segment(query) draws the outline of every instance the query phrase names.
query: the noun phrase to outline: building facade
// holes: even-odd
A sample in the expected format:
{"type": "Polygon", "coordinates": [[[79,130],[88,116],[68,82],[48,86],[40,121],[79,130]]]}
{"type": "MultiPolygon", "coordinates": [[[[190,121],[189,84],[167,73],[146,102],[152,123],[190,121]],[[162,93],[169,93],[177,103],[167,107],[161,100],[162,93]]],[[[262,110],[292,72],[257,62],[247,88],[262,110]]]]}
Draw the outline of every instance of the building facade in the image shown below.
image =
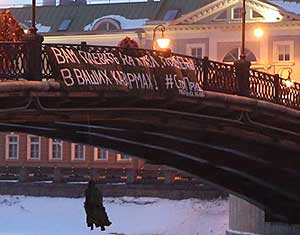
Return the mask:
{"type": "Polygon", "coordinates": [[[11,132],[7,133],[0,133],[0,164],[7,166],[33,166],[46,167],[44,166],[53,167],[65,167],[110,168],[142,168],[144,165],[142,161],[115,151],[86,145],[68,142],[56,139],[51,139],[43,137],[20,133],[11,132]]]}
{"type": "Polygon", "coordinates": [[[0,132],[0,180],[16,179],[23,181],[42,181],[49,180],[57,182],[66,181],[85,181],[93,177],[94,179],[108,183],[114,182],[141,183],[170,183],[192,181],[192,177],[169,168],[169,167],[158,165],[153,165],[146,162],[133,156],[129,156],[113,150],[76,143],[71,143],[66,141],[21,133],[11,132],[0,132]]]}

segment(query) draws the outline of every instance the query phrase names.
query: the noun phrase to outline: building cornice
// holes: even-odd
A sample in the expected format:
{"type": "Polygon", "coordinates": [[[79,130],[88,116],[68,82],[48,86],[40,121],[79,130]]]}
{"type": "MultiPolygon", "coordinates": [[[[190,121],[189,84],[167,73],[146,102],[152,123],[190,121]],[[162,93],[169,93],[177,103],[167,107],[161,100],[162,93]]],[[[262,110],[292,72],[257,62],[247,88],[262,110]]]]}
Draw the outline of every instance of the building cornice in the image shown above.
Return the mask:
{"type": "Polygon", "coordinates": [[[145,30],[141,29],[130,29],[128,30],[124,30],[106,31],[95,31],[93,30],[89,31],[71,32],[54,32],[40,33],[41,35],[46,36],[73,36],[92,35],[101,35],[105,37],[112,37],[112,35],[114,35],[118,36],[123,34],[124,35],[131,34],[135,34],[138,32],[142,32],[145,30]]]}
{"type": "MultiPolygon", "coordinates": [[[[187,14],[179,18],[169,22],[170,25],[189,24],[194,24],[201,20],[202,19],[218,12],[238,3],[241,3],[241,0],[217,0],[207,5],[187,14]]],[[[253,7],[262,9],[263,10],[268,10],[277,11],[282,16],[284,20],[300,20],[300,16],[296,14],[291,13],[279,7],[277,7],[271,4],[257,0],[246,0],[246,4],[253,7]]]]}
{"type": "Polygon", "coordinates": [[[246,2],[250,5],[260,8],[265,9],[271,9],[275,11],[279,11],[282,16],[283,16],[285,20],[295,20],[300,19],[300,16],[298,15],[287,11],[282,8],[275,6],[270,3],[263,2],[258,0],[246,0],[246,2]]]}
{"type": "Polygon", "coordinates": [[[239,2],[239,0],[217,0],[205,6],[200,8],[181,17],[170,22],[171,25],[178,24],[190,24],[195,23],[200,20],[221,10],[222,9],[226,9],[226,8],[239,2]]]}
{"type": "MultiPolygon", "coordinates": [[[[192,31],[194,30],[197,31],[210,31],[231,30],[237,30],[241,28],[241,24],[240,22],[230,23],[222,23],[216,22],[218,23],[202,24],[197,24],[189,25],[191,24],[172,25],[168,25],[167,31],[192,31]]],[[[261,22],[263,23],[257,22],[250,22],[246,23],[246,28],[250,28],[259,26],[267,28],[287,28],[285,29],[294,28],[299,28],[300,30],[300,20],[298,21],[289,21],[275,22],[269,23],[261,22]]],[[[144,29],[148,32],[152,31],[149,27],[148,29],[144,29]]]]}

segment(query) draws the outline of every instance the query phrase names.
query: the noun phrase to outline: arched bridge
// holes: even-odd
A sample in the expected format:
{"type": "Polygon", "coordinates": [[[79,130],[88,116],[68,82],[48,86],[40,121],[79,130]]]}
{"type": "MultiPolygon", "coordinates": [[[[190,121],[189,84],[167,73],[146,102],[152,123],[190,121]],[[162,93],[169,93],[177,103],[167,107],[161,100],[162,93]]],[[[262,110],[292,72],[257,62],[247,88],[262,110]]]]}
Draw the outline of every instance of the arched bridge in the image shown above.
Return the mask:
{"type": "Polygon", "coordinates": [[[173,54],[164,54],[156,51],[82,45],[43,45],[37,48],[31,41],[22,43],[0,43],[0,76],[3,80],[0,84],[0,126],[2,131],[18,131],[110,148],[146,159],[154,163],[168,165],[195,175],[249,201],[265,210],[268,220],[300,224],[300,155],[299,140],[300,132],[299,113],[300,106],[299,99],[300,95],[299,84],[284,79],[277,76],[249,69],[245,64],[231,65],[211,61],[207,58],[199,59],[173,54]],[[29,48],[34,48],[33,52],[29,54],[29,48]]]}

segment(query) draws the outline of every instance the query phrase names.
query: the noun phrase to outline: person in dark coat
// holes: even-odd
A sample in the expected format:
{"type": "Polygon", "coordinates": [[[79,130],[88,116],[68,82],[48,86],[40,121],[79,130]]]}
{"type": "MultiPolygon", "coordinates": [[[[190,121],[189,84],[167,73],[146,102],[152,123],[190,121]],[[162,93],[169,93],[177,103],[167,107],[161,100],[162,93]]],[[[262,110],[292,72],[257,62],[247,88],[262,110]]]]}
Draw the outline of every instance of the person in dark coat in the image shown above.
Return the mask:
{"type": "Polygon", "coordinates": [[[88,188],[85,191],[85,199],[84,206],[86,214],[86,218],[87,226],[91,228],[92,231],[94,229],[94,225],[97,227],[101,226],[101,231],[102,231],[106,230],[104,226],[110,226],[111,224],[108,217],[104,207],[103,204],[103,197],[102,193],[96,186],[94,181],[90,180],[88,184],[88,188]]]}

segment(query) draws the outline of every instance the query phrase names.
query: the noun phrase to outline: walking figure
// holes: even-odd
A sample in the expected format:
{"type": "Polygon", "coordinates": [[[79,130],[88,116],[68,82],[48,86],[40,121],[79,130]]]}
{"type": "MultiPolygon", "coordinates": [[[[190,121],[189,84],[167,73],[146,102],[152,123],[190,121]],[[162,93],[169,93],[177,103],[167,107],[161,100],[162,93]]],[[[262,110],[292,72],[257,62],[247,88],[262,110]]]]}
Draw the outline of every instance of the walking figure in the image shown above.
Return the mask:
{"type": "Polygon", "coordinates": [[[105,227],[103,226],[110,226],[112,222],[110,222],[104,207],[103,204],[103,197],[102,193],[96,186],[94,181],[90,180],[88,184],[88,188],[85,191],[85,199],[84,206],[86,214],[86,218],[87,226],[91,228],[92,231],[94,229],[94,225],[97,227],[101,227],[101,231],[105,231],[105,227]]]}

